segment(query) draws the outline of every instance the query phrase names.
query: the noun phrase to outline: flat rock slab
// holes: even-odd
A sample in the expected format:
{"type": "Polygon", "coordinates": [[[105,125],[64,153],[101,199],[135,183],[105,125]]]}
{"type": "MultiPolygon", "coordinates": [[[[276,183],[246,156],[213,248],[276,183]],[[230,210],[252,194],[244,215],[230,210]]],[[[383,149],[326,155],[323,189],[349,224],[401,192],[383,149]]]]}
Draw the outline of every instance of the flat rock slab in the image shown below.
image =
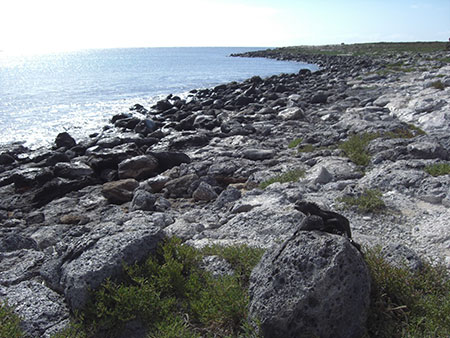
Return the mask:
{"type": "Polygon", "coordinates": [[[89,289],[96,289],[107,278],[114,278],[122,272],[123,264],[133,264],[144,259],[154,252],[158,244],[164,236],[160,228],[154,225],[145,217],[131,219],[120,226],[111,223],[110,229],[106,226],[98,231],[98,236],[88,235],[81,238],[79,242],[74,244],[74,249],[61,267],[60,285],[63,289],[68,304],[73,310],[82,308],[87,302],[89,295],[89,289]],[[80,252],[75,251],[81,248],[80,252]]]}

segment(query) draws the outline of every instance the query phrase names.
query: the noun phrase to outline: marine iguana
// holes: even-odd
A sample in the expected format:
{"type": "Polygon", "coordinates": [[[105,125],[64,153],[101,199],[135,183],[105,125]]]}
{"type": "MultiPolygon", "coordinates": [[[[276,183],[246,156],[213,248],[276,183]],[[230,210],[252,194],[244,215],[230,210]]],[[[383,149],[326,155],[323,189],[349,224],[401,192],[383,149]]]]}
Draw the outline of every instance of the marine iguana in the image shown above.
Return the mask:
{"type": "Polygon", "coordinates": [[[349,238],[351,238],[351,231],[348,219],[345,217],[335,212],[322,210],[317,204],[311,202],[301,201],[297,201],[295,204],[295,209],[300,211],[307,216],[315,215],[321,217],[324,223],[324,227],[320,229],[303,229],[306,230],[319,230],[327,232],[341,235],[345,235],[349,238]]]}
{"type": "Polygon", "coordinates": [[[297,201],[295,204],[295,208],[303,213],[307,216],[318,216],[323,220],[323,224],[321,226],[320,222],[303,222],[300,226],[299,230],[318,230],[330,233],[342,235],[347,237],[353,246],[354,245],[361,253],[361,248],[360,244],[356,243],[351,237],[351,232],[349,220],[345,217],[335,212],[323,210],[316,204],[311,202],[303,201],[297,201]]]}
{"type": "Polygon", "coordinates": [[[297,201],[295,204],[295,208],[305,214],[306,216],[302,221],[297,229],[279,248],[272,261],[275,262],[281,254],[289,242],[297,236],[299,231],[304,231],[317,230],[340,235],[347,237],[352,245],[357,248],[362,255],[361,246],[351,238],[351,232],[349,222],[347,218],[335,212],[323,210],[315,203],[303,201],[297,201]]]}

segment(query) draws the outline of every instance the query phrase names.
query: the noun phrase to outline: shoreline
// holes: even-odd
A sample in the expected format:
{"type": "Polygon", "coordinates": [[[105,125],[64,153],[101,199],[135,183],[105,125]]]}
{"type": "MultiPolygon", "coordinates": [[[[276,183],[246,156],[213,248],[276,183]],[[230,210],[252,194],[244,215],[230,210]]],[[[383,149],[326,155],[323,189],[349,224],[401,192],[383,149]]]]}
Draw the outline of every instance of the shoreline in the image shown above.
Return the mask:
{"type": "MultiPolygon", "coordinates": [[[[444,263],[450,269],[450,241],[448,234],[450,175],[432,176],[425,168],[450,161],[450,115],[450,65],[440,60],[417,55],[401,54],[375,59],[365,56],[311,55],[323,68],[316,72],[303,71],[262,78],[256,76],[241,82],[232,82],[205,89],[194,89],[186,99],[171,95],[149,108],[135,104],[129,114],[116,114],[109,125],[88,140],[79,141],[63,133],[57,138],[55,148],[36,153],[17,148],[0,154],[0,222],[2,258],[0,297],[16,307],[24,319],[24,326],[30,336],[47,336],[66,325],[70,311],[81,308],[87,301],[87,288],[97,288],[104,279],[117,276],[124,262],[130,264],[152,252],[149,241],[162,236],[176,236],[192,246],[243,244],[265,248],[288,240],[304,215],[293,207],[296,201],[305,200],[316,203],[325,209],[337,211],[349,219],[354,240],[364,246],[380,245],[386,249],[394,260],[419,264],[423,257],[444,263]],[[379,191],[385,207],[382,212],[361,212],[355,207],[346,207],[340,199],[360,197],[366,191],[379,191]],[[367,155],[366,162],[358,162],[341,146],[354,135],[370,135],[370,140],[360,149],[367,155]],[[279,178],[295,170],[302,173],[301,177],[284,181],[279,178]],[[25,300],[21,296],[31,289],[35,291],[25,300]],[[48,319],[35,324],[43,316],[48,319]]],[[[299,56],[268,51],[273,57],[294,58],[299,56]]]]}

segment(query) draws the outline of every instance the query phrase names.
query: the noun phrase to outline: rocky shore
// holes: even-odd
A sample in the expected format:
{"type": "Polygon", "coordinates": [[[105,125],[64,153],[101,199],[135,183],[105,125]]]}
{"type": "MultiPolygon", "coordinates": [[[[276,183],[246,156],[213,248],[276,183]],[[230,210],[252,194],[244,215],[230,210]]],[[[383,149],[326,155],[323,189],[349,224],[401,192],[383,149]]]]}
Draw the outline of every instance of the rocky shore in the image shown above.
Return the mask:
{"type": "MultiPolygon", "coordinates": [[[[319,249],[331,240],[330,252],[344,255],[343,262],[351,261],[356,268],[340,267],[337,274],[364,275],[360,262],[348,257],[360,254],[340,236],[311,232],[307,240],[291,237],[306,215],[293,207],[298,200],[314,202],[322,208],[339,212],[349,220],[354,240],[363,246],[381,245],[392,262],[406,260],[413,269],[420,266],[422,257],[450,265],[450,175],[433,176],[425,170],[430,164],[450,164],[450,64],[439,60],[443,55],[398,54],[381,57],[355,56],[297,55],[274,51],[243,54],[247,57],[270,57],[318,64],[322,68],[314,74],[307,70],[266,78],[254,77],[240,83],[228,83],[213,88],[193,90],[186,99],[170,95],[152,107],[132,106],[129,111],[113,117],[110,125],[85,140],[74,140],[67,132],[58,135],[53,149],[31,151],[19,145],[4,147],[0,152],[0,298],[14,306],[23,319],[23,326],[30,337],[48,337],[67,324],[70,312],[86,305],[89,289],[95,289],[107,278],[119,275],[124,262],[129,264],[147,257],[165,236],[176,235],[192,246],[246,244],[270,249],[287,241],[285,253],[294,257],[291,241],[313,243],[319,249]],[[353,208],[344,208],[342,197],[358,197],[367,191],[379,191],[386,207],[380,213],[363,213],[353,208]],[[354,135],[372,135],[366,147],[368,163],[355,165],[340,145],[354,135]],[[384,71],[387,65],[398,63],[416,68],[411,71],[384,71]],[[282,182],[279,178],[295,171],[301,176],[282,182]]],[[[253,277],[255,283],[251,286],[252,308],[259,315],[273,316],[257,302],[264,293],[258,288],[265,275],[258,269],[253,277]]],[[[258,268],[271,270],[280,257],[271,252],[258,268]]],[[[334,278],[319,286],[327,291],[334,278]]],[[[352,337],[361,334],[361,327],[351,330],[352,337]]],[[[278,327],[267,324],[267,333],[278,327]]],[[[360,289],[369,290],[367,282],[360,289]]],[[[308,257],[315,254],[305,249],[308,257]]]]}

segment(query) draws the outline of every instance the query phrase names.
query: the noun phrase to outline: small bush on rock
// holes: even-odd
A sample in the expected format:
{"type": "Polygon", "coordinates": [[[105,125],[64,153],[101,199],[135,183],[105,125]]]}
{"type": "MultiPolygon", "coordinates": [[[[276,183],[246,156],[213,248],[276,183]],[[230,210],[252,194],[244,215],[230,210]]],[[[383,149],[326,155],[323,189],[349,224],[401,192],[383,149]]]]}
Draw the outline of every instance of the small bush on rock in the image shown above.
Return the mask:
{"type": "Polygon", "coordinates": [[[302,138],[297,138],[293,140],[288,144],[288,148],[292,149],[293,148],[297,147],[303,140],[302,138]]]}
{"type": "Polygon", "coordinates": [[[374,213],[382,211],[386,207],[382,199],[381,200],[382,194],[379,190],[372,190],[366,189],[362,194],[356,197],[350,196],[345,196],[337,199],[338,201],[343,203],[347,207],[356,207],[360,212],[369,213],[374,213]]]}
{"type": "Polygon", "coordinates": [[[431,87],[432,87],[439,90],[444,90],[445,88],[445,84],[440,80],[436,80],[438,81],[435,81],[431,83],[431,87]]]}
{"type": "Polygon", "coordinates": [[[437,163],[439,164],[435,164],[429,165],[425,167],[425,171],[429,174],[436,177],[437,176],[447,175],[450,174],[450,164],[448,163],[437,163]]]}
{"type": "Polygon", "coordinates": [[[357,165],[363,166],[367,166],[370,161],[370,156],[366,149],[367,145],[373,140],[379,137],[379,135],[375,133],[365,133],[361,134],[357,134],[352,136],[345,142],[341,143],[340,147],[351,161],[357,165]]]}
{"type": "Polygon", "coordinates": [[[301,169],[296,169],[273,177],[261,183],[260,183],[259,187],[260,189],[264,189],[268,186],[274,183],[278,182],[280,183],[295,182],[305,175],[305,170],[301,169]]]}
{"type": "Polygon", "coordinates": [[[367,338],[371,337],[384,338],[394,338],[449,337],[450,333],[450,276],[447,269],[443,266],[433,266],[427,262],[419,272],[412,272],[406,266],[402,268],[392,266],[382,256],[379,248],[369,249],[365,254],[365,259],[369,267],[372,279],[371,302],[369,316],[367,324],[368,332],[367,338]]]}
{"type": "Polygon", "coordinates": [[[412,124],[409,124],[407,129],[397,129],[392,132],[387,132],[383,134],[383,137],[388,138],[407,138],[405,139],[413,138],[417,136],[423,135],[427,134],[422,129],[412,124]]]}

